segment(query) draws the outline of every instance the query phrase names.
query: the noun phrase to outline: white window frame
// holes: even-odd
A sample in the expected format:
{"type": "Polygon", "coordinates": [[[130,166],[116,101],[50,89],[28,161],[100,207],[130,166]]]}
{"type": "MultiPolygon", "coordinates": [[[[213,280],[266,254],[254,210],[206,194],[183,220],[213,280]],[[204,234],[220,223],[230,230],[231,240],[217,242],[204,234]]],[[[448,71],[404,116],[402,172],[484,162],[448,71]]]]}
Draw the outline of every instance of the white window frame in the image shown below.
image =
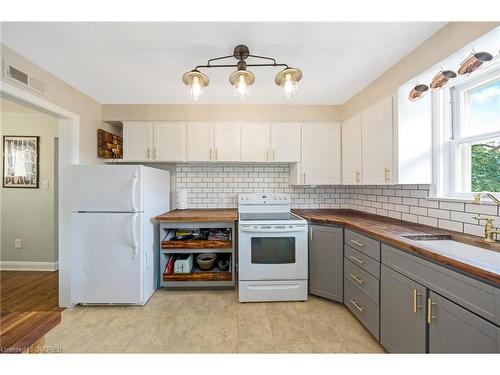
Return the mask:
{"type": "MultiPolygon", "coordinates": [[[[434,162],[433,177],[434,182],[431,188],[431,196],[438,198],[449,198],[469,201],[473,199],[475,192],[467,192],[457,191],[458,152],[460,144],[472,142],[494,137],[500,137],[500,130],[498,131],[460,138],[460,120],[463,115],[463,110],[460,95],[463,91],[471,89],[495,78],[500,76],[500,61],[496,61],[475,75],[463,78],[450,88],[442,90],[432,91],[433,123],[433,158],[434,162]]],[[[500,192],[494,192],[496,196],[500,196],[500,192]]]]}

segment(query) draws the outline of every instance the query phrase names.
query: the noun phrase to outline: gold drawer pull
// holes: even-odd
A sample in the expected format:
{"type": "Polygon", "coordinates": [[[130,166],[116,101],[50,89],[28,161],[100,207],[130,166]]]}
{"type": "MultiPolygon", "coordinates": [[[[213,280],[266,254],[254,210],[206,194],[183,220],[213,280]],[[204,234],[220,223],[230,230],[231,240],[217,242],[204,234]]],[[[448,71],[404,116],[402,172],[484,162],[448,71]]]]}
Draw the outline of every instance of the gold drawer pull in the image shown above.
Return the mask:
{"type": "Polygon", "coordinates": [[[422,293],[418,293],[416,289],[413,289],[413,311],[416,315],[418,309],[422,307],[418,305],[418,303],[417,298],[422,295],[420,294],[422,293]]]}
{"type": "Polygon", "coordinates": [[[350,301],[356,308],[358,310],[361,312],[365,311],[364,310],[364,308],[359,305],[358,302],[354,301],[351,298],[350,301]]]}
{"type": "Polygon", "coordinates": [[[361,285],[361,283],[362,285],[364,281],[358,277],[352,274],[350,274],[350,277],[356,281],[357,283],[361,285]]]}
{"type": "Polygon", "coordinates": [[[427,320],[428,324],[430,324],[432,323],[432,319],[436,319],[437,317],[432,315],[432,306],[437,304],[435,303],[433,303],[431,298],[428,298],[427,303],[428,303],[427,310],[428,308],[427,315],[427,320]]]}
{"type": "Polygon", "coordinates": [[[357,245],[357,246],[364,247],[364,244],[352,239],[349,241],[351,242],[357,245]]]}
{"type": "Polygon", "coordinates": [[[365,262],[356,256],[352,255],[350,255],[350,259],[351,259],[362,265],[362,264],[366,263],[365,262]]]}

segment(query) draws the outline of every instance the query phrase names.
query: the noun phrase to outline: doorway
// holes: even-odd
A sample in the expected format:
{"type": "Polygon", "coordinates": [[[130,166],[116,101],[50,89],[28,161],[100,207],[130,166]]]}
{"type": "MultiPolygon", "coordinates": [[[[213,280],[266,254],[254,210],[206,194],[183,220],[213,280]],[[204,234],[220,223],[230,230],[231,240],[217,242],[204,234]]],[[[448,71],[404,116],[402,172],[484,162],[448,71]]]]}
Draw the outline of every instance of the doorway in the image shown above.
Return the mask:
{"type": "Polygon", "coordinates": [[[57,145],[58,163],[57,188],[58,202],[58,212],[57,216],[58,226],[58,269],[59,307],[72,307],[71,296],[71,207],[71,165],[79,163],[79,116],[44,99],[14,84],[2,80],[0,87],[0,96],[4,98],[37,110],[58,119],[58,141],[57,145]]]}
{"type": "Polygon", "coordinates": [[[0,306],[2,312],[11,312],[50,311],[59,309],[58,208],[58,150],[59,122],[57,118],[31,107],[6,98],[0,98],[2,146],[2,178],[1,193],[2,199],[1,214],[0,281],[1,285],[0,306]]]}

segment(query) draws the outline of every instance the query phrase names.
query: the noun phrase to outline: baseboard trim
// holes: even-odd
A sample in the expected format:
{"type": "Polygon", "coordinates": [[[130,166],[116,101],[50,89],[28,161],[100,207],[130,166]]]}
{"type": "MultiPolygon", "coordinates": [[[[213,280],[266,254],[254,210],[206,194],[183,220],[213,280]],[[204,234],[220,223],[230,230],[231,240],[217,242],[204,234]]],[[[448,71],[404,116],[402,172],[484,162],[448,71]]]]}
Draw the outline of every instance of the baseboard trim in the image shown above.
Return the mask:
{"type": "Polygon", "coordinates": [[[54,271],[58,270],[58,262],[32,262],[26,261],[28,262],[10,261],[0,261],[0,270],[5,271],[54,271]]]}

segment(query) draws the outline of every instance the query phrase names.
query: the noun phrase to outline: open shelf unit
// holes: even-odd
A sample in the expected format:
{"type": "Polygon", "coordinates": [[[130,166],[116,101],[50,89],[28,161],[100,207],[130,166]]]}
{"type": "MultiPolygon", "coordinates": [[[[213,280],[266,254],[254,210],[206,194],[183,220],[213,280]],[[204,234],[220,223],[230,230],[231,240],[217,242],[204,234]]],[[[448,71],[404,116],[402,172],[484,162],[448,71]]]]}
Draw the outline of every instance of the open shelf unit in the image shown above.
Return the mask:
{"type": "Polygon", "coordinates": [[[160,222],[160,229],[159,272],[159,286],[165,288],[235,288],[235,252],[236,234],[234,222],[160,222]],[[227,240],[189,239],[185,240],[174,240],[175,232],[178,230],[210,229],[230,229],[230,238],[227,240]],[[216,265],[210,270],[206,271],[200,270],[196,263],[196,256],[201,253],[214,253],[229,260],[229,269],[225,271],[220,271],[216,265]],[[175,257],[180,254],[193,254],[193,270],[189,273],[167,273],[166,268],[169,261],[170,257],[175,257]]]}

